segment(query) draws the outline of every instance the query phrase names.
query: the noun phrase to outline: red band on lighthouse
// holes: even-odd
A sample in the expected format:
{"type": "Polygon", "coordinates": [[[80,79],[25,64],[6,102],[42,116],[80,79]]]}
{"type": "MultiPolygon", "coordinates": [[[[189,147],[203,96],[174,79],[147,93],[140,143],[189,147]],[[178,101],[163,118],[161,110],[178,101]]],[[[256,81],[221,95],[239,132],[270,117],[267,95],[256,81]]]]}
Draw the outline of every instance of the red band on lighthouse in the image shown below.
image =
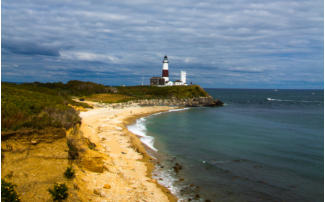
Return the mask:
{"type": "Polygon", "coordinates": [[[168,77],[169,75],[168,70],[162,70],[162,77],[168,77]]]}

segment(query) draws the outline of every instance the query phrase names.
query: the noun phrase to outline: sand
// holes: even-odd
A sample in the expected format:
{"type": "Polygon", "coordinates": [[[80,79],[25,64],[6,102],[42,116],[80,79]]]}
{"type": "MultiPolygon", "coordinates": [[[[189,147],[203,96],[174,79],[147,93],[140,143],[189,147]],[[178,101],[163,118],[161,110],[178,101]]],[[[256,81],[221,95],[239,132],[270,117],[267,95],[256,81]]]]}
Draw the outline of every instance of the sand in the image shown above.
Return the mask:
{"type": "Polygon", "coordinates": [[[2,154],[1,177],[16,185],[15,189],[23,202],[30,201],[34,202],[37,201],[52,201],[48,189],[53,187],[54,183],[65,183],[69,190],[69,194],[68,201],[80,201],[74,188],[72,181],[65,178],[63,174],[68,166],[70,165],[68,158],[68,149],[65,136],[58,138],[50,134],[42,134],[42,140],[39,139],[40,134],[20,136],[15,136],[7,140],[2,140],[1,144],[2,154]]]}
{"type": "MultiPolygon", "coordinates": [[[[157,202],[172,201],[176,201],[176,198],[170,193],[168,189],[158,184],[155,180],[151,178],[151,173],[154,166],[152,158],[148,155],[140,141],[136,136],[127,130],[126,126],[130,124],[140,117],[163,111],[167,111],[175,108],[166,106],[139,106],[133,105],[121,107],[116,107],[94,104],[95,108],[85,112],[80,112],[80,116],[82,120],[80,127],[80,131],[83,137],[88,138],[88,140],[96,145],[95,149],[92,149],[101,160],[105,169],[94,172],[89,169],[77,169],[75,182],[78,186],[79,196],[82,201],[153,201],[157,202]]],[[[83,164],[87,164],[86,160],[83,164]]],[[[91,160],[88,164],[92,164],[91,160]]]]}

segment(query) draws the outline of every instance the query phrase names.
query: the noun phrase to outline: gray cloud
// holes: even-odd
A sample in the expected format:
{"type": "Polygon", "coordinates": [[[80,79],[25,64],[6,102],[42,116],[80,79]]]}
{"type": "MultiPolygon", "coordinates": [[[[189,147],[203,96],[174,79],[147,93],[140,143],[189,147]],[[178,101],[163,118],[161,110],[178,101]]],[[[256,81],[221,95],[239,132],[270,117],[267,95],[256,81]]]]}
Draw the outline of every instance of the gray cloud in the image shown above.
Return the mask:
{"type": "Polygon", "coordinates": [[[2,69],[3,79],[17,80],[21,79],[12,75],[30,75],[36,72],[38,75],[27,77],[35,80],[38,76],[48,80],[73,79],[79,76],[78,71],[87,70],[95,73],[88,77],[85,73],[83,79],[96,80],[104,77],[105,73],[116,76],[108,80],[102,79],[105,83],[125,84],[124,80],[131,84],[137,83],[141,77],[160,74],[161,60],[164,54],[169,55],[172,74],[176,76],[180,69],[186,69],[191,80],[204,86],[217,87],[240,87],[251,86],[258,82],[259,86],[286,86],[290,88],[301,87],[308,81],[316,88],[323,87],[323,78],[318,75],[323,74],[323,1],[278,0],[272,1],[224,0],[218,1],[160,1],[141,0],[101,1],[42,1],[38,0],[17,2],[6,0],[2,2],[2,43],[3,65],[2,69]],[[61,77],[54,73],[48,74],[55,67],[60,67],[61,77]],[[291,83],[288,79],[289,75],[296,80],[291,83]],[[100,75],[94,72],[103,72],[100,75]]]}
{"type": "Polygon", "coordinates": [[[57,47],[53,47],[46,45],[39,44],[31,42],[25,41],[10,41],[4,40],[2,43],[2,48],[4,52],[8,52],[7,51],[15,54],[30,55],[35,55],[54,56],[60,56],[59,51],[57,47]]]}

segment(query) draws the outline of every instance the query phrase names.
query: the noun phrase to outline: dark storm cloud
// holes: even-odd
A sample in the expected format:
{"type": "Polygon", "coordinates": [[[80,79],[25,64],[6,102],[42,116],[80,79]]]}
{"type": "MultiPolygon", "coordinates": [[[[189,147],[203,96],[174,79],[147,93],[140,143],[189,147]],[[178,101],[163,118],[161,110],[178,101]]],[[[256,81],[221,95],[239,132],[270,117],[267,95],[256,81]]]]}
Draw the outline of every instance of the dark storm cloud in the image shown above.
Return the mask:
{"type": "Polygon", "coordinates": [[[4,49],[3,51],[7,52],[8,51],[15,54],[30,55],[35,55],[54,56],[60,56],[58,48],[48,46],[34,43],[30,42],[22,41],[8,41],[4,40],[2,43],[2,49],[4,49]]]}
{"type": "Polygon", "coordinates": [[[3,79],[17,80],[22,79],[34,80],[38,78],[49,81],[79,79],[119,84],[138,84],[143,76],[147,81],[150,76],[160,74],[162,57],[166,54],[170,57],[170,72],[176,79],[180,69],[188,70],[189,79],[204,86],[219,87],[242,87],[255,85],[255,81],[261,86],[286,86],[290,88],[308,87],[319,88],[323,85],[323,1],[319,0],[310,1],[290,0],[258,1],[238,0],[216,1],[171,1],[130,0],[108,1],[65,1],[61,0],[51,1],[18,1],[3,0],[2,5],[2,67],[3,79]]]}

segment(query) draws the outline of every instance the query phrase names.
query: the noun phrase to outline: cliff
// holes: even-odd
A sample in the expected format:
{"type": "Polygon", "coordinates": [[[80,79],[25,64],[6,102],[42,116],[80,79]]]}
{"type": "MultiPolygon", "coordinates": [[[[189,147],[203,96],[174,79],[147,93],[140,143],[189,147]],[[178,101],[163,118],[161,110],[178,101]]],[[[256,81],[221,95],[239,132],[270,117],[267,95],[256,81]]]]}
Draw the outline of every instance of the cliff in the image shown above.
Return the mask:
{"type": "MultiPolygon", "coordinates": [[[[67,184],[69,194],[68,201],[80,201],[83,197],[81,193],[88,184],[75,181],[80,178],[70,180],[64,177],[65,171],[72,166],[78,174],[81,169],[96,173],[104,172],[103,162],[107,159],[95,152],[97,146],[79,133],[79,126],[82,121],[78,113],[86,108],[93,108],[85,102],[78,102],[74,100],[89,100],[104,103],[111,103],[113,108],[136,104],[142,106],[152,106],[158,110],[159,106],[193,107],[206,106],[223,106],[222,102],[214,99],[198,85],[184,86],[158,87],[150,86],[110,87],[90,82],[72,81],[65,84],[61,83],[32,83],[16,84],[2,82],[2,98],[1,107],[2,111],[1,146],[2,154],[1,178],[17,185],[16,190],[23,201],[48,201],[52,197],[48,191],[56,182],[67,184]]],[[[128,115],[134,114],[136,109],[143,110],[151,107],[137,107],[124,113],[128,115]]],[[[101,125],[94,131],[101,131],[101,125]]],[[[107,120],[107,113],[102,116],[107,120]]],[[[119,152],[120,157],[126,155],[119,152]]],[[[87,129],[94,129],[87,125],[87,129]]],[[[121,111],[117,109],[116,113],[121,111]]]]}
{"type": "Polygon", "coordinates": [[[108,103],[121,103],[120,105],[132,104],[135,103],[144,106],[173,106],[188,107],[211,106],[222,106],[223,104],[221,101],[210,96],[204,89],[197,85],[191,85],[189,86],[169,86],[165,87],[149,86],[135,86],[119,87],[115,87],[115,93],[109,93],[93,94],[93,95],[84,97],[84,99],[97,102],[108,103]]]}

